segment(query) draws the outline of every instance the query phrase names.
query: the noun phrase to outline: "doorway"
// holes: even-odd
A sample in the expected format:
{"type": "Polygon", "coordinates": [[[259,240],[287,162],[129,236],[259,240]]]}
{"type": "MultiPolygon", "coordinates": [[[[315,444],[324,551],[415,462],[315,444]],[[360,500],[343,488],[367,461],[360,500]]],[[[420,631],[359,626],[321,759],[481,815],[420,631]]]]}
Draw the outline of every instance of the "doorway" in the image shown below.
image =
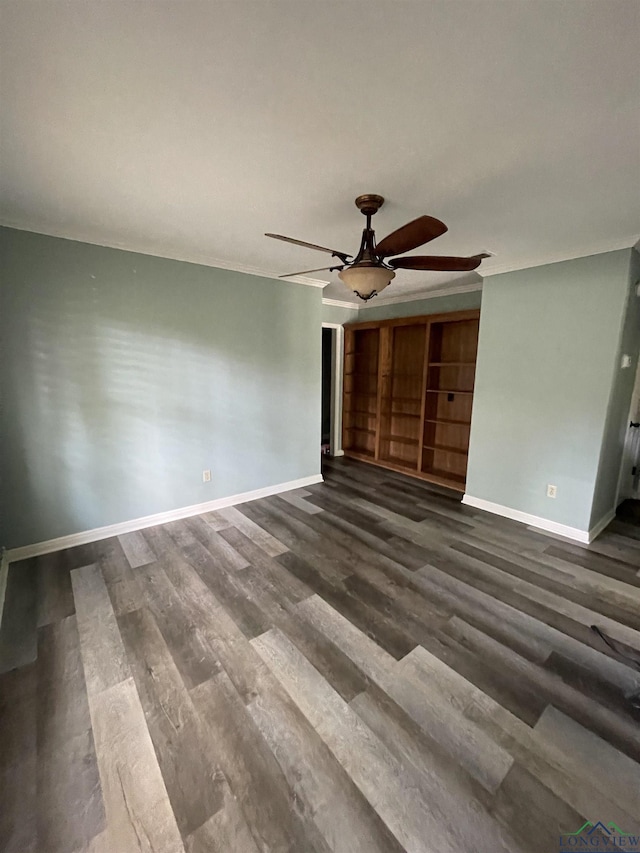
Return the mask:
{"type": "Polygon", "coordinates": [[[618,504],[630,500],[640,502],[640,360],[639,360],[627,423],[628,427],[626,433],[619,484],[619,491],[618,504]]]}
{"type": "Polygon", "coordinates": [[[321,423],[321,448],[323,455],[329,454],[330,450],[331,430],[331,393],[332,375],[331,371],[332,353],[332,330],[327,328],[322,328],[322,395],[321,410],[322,414],[321,423]]]}
{"type": "Polygon", "coordinates": [[[344,331],[341,325],[336,324],[322,323],[322,367],[321,444],[322,452],[332,456],[342,456],[342,381],[344,338],[344,331]]]}

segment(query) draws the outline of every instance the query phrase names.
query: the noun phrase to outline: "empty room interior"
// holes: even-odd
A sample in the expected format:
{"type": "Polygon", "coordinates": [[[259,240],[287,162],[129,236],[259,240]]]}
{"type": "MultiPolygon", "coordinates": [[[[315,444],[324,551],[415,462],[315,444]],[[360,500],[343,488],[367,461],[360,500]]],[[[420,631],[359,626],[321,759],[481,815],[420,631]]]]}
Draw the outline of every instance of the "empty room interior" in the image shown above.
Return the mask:
{"type": "Polygon", "coordinates": [[[637,0],[261,0],[0,0],[0,853],[569,853],[585,849],[640,851],[640,6],[637,0]]]}

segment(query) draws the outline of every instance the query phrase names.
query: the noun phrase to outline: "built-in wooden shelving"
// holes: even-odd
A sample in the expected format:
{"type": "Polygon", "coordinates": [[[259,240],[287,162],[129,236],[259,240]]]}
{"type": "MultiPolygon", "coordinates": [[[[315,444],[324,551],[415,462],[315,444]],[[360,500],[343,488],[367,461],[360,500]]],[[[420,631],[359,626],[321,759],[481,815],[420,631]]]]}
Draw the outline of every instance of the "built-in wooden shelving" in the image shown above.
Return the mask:
{"type": "Polygon", "coordinates": [[[466,473],[475,373],[479,311],[462,312],[348,325],[345,330],[344,415],[344,448],[346,454],[460,490],[464,489],[466,473]]]}
{"type": "Polygon", "coordinates": [[[442,389],[428,388],[426,393],[447,394],[473,394],[473,392],[465,390],[446,388],[448,389],[442,389]]]}

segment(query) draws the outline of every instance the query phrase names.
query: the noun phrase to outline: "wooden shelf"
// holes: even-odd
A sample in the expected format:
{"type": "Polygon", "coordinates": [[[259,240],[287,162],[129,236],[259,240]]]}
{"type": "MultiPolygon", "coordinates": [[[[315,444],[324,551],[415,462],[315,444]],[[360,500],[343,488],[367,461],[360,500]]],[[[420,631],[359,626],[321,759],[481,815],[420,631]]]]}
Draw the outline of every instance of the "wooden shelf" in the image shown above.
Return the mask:
{"type": "Polygon", "coordinates": [[[423,473],[424,478],[433,483],[464,491],[465,480],[464,476],[455,474],[450,472],[434,469],[423,473]]]}
{"type": "Polygon", "coordinates": [[[413,445],[417,445],[420,443],[420,439],[387,434],[385,435],[381,435],[381,440],[404,444],[413,445]]]}
{"type": "Polygon", "coordinates": [[[350,456],[454,489],[463,490],[466,474],[479,320],[479,310],[457,312],[345,325],[345,351],[351,355],[345,361],[344,428],[345,452],[350,456]]]}
{"type": "Polygon", "coordinates": [[[465,479],[455,475],[449,475],[445,472],[434,472],[418,471],[416,467],[410,467],[406,460],[399,460],[394,457],[389,459],[381,458],[375,459],[370,455],[362,453],[356,450],[345,449],[345,456],[355,459],[383,468],[399,472],[424,481],[447,488],[460,493],[464,493],[465,479]]]}
{"type": "Polygon", "coordinates": [[[465,449],[442,445],[433,444],[431,445],[423,444],[423,449],[431,450],[439,452],[453,453],[468,456],[468,449],[465,449]]]}
{"type": "Polygon", "coordinates": [[[417,458],[414,462],[389,455],[388,456],[382,457],[384,461],[401,469],[405,469],[410,465],[412,471],[416,471],[417,462],[417,458]]]}
{"type": "Polygon", "coordinates": [[[361,448],[345,448],[345,454],[354,458],[372,462],[374,461],[374,452],[365,450],[361,448]]]}
{"type": "Polygon", "coordinates": [[[471,422],[466,420],[444,419],[429,418],[425,418],[425,423],[431,423],[445,425],[467,426],[468,428],[471,424],[471,422]]]}

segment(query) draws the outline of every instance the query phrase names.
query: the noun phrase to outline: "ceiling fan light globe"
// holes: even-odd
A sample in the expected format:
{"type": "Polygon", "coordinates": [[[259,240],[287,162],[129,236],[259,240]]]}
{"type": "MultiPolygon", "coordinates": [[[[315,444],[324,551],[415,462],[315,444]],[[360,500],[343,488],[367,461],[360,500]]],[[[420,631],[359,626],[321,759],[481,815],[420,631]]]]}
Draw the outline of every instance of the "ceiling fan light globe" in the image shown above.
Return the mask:
{"type": "Polygon", "coordinates": [[[361,299],[366,300],[379,293],[390,284],[395,275],[393,270],[378,266],[353,266],[340,271],[338,275],[348,288],[357,294],[361,299]]]}

